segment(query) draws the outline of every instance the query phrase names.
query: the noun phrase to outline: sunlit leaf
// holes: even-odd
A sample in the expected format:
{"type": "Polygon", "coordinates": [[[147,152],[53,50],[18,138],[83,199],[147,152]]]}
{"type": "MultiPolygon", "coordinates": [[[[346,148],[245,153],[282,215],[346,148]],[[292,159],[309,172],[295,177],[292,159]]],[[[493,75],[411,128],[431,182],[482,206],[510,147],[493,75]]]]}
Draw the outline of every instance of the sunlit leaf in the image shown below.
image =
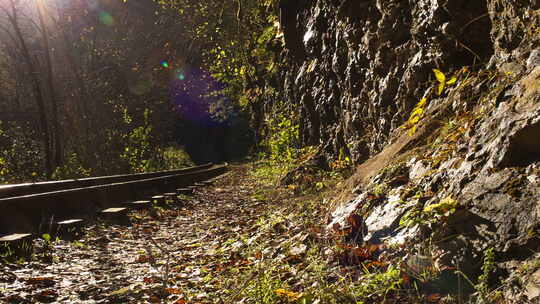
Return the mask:
{"type": "Polygon", "coordinates": [[[442,297],[441,294],[436,293],[434,294],[429,294],[426,298],[427,301],[431,303],[438,303],[442,297]]]}
{"type": "Polygon", "coordinates": [[[424,212],[429,212],[433,211],[444,212],[454,209],[458,206],[458,202],[450,197],[447,197],[439,202],[439,203],[429,205],[424,208],[424,212]]]}
{"type": "Polygon", "coordinates": [[[446,75],[445,77],[444,73],[437,69],[433,69],[433,71],[437,80],[441,83],[445,83],[446,79],[446,75]]]}
{"type": "Polygon", "coordinates": [[[182,291],[180,289],[174,288],[166,288],[163,290],[167,293],[171,295],[174,294],[182,294],[182,291]]]}
{"type": "Polygon", "coordinates": [[[427,98],[422,98],[418,104],[417,103],[416,107],[424,107],[424,106],[427,102],[427,98]]]}
{"type": "Polygon", "coordinates": [[[445,83],[448,85],[451,85],[455,83],[456,83],[457,79],[457,77],[453,77],[445,83]]]}
{"type": "Polygon", "coordinates": [[[415,108],[411,114],[411,118],[413,118],[415,116],[421,116],[424,112],[423,108],[416,108],[416,110],[415,108]]]}
{"type": "Polygon", "coordinates": [[[276,289],[275,292],[278,295],[284,297],[286,297],[292,300],[296,300],[300,298],[301,296],[301,294],[291,291],[285,290],[287,289],[279,288],[281,289],[276,289]]]}
{"type": "Polygon", "coordinates": [[[444,90],[445,86],[445,84],[446,83],[442,82],[439,84],[438,91],[438,95],[440,96],[444,90]]]}
{"type": "Polygon", "coordinates": [[[409,131],[409,136],[412,136],[416,133],[417,127],[415,124],[409,131]]]}
{"type": "Polygon", "coordinates": [[[363,220],[361,216],[356,214],[351,214],[347,219],[347,221],[351,226],[353,229],[357,229],[362,227],[363,225],[363,220]]]}
{"type": "Polygon", "coordinates": [[[407,121],[411,124],[415,124],[419,122],[417,121],[419,121],[421,117],[420,115],[417,115],[415,116],[408,120],[410,121],[407,121]]]}

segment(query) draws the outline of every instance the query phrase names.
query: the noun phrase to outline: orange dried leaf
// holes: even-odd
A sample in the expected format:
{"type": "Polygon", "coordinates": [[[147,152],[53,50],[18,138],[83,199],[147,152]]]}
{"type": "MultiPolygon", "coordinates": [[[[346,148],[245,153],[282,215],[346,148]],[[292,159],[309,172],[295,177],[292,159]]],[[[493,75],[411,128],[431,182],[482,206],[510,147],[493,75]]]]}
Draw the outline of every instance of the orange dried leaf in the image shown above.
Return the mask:
{"type": "Polygon", "coordinates": [[[429,294],[431,295],[426,296],[426,300],[429,302],[434,303],[438,303],[442,297],[441,298],[441,294],[435,293],[433,294],[429,294]]]}
{"type": "Polygon", "coordinates": [[[362,227],[363,221],[362,217],[356,214],[351,214],[347,219],[347,221],[351,226],[354,229],[352,230],[362,227]]]}
{"type": "Polygon", "coordinates": [[[286,290],[286,289],[281,288],[275,290],[275,293],[280,296],[290,298],[288,299],[296,300],[300,298],[301,296],[301,294],[291,291],[286,290]]]}
{"type": "Polygon", "coordinates": [[[176,294],[180,294],[182,293],[179,289],[175,288],[166,288],[164,289],[169,295],[176,294]]]}
{"type": "Polygon", "coordinates": [[[410,276],[405,273],[403,273],[401,278],[404,284],[409,284],[411,281],[410,276]]]}

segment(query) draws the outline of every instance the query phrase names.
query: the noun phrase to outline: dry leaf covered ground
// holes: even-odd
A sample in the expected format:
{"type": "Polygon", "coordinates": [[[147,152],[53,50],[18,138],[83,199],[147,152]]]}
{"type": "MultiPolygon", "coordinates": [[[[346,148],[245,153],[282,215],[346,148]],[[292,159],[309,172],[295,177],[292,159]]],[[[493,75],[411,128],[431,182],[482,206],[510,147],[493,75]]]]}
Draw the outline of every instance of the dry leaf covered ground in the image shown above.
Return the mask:
{"type": "MultiPolygon", "coordinates": [[[[74,241],[59,240],[48,242],[37,240],[34,254],[31,259],[0,263],[0,299],[9,303],[233,303],[402,303],[404,297],[411,298],[411,291],[402,287],[409,279],[401,271],[378,258],[374,247],[347,244],[324,233],[326,210],[323,195],[330,194],[338,179],[334,178],[319,179],[308,186],[276,187],[272,176],[263,172],[253,164],[233,166],[230,174],[213,185],[199,189],[192,197],[181,197],[184,204],[156,210],[132,212],[130,225],[97,223],[86,228],[81,239],[74,241]]],[[[415,299],[429,300],[418,294],[415,299]]]]}

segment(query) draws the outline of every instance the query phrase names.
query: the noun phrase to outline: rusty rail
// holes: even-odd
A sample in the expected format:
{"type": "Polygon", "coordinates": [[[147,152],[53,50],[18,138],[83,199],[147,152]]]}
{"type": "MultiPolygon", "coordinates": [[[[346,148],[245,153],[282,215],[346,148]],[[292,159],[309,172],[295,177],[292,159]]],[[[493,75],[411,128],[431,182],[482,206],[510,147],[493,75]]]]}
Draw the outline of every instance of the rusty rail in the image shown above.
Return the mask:
{"type": "Polygon", "coordinates": [[[141,174],[89,178],[85,179],[17,185],[5,188],[3,194],[10,193],[30,193],[26,195],[22,195],[0,198],[0,236],[12,233],[37,233],[40,227],[48,222],[77,217],[94,217],[102,209],[120,205],[125,202],[144,198],[155,194],[174,191],[178,188],[189,186],[195,183],[213,178],[227,172],[228,164],[218,165],[209,164],[202,166],[178,170],[141,174]],[[46,192],[30,192],[37,189],[42,190],[46,188],[46,192]]]}
{"type": "Polygon", "coordinates": [[[86,178],[32,183],[27,183],[4,185],[0,186],[0,198],[5,198],[48,192],[87,187],[116,183],[160,177],[170,175],[193,172],[203,170],[212,167],[212,163],[210,163],[199,166],[191,167],[181,169],[148,173],[118,175],[86,178]]]}

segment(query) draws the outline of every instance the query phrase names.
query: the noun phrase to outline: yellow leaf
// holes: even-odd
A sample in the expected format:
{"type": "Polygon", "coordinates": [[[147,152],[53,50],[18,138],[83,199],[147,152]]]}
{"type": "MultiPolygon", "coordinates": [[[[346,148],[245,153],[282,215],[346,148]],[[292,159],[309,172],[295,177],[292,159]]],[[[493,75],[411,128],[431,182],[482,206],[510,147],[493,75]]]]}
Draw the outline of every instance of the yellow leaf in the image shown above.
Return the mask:
{"type": "Polygon", "coordinates": [[[440,83],[445,83],[446,77],[441,71],[437,69],[433,69],[433,71],[437,79],[440,83]]]}
{"type": "Polygon", "coordinates": [[[418,104],[417,103],[417,107],[423,107],[427,102],[427,98],[422,98],[418,104]]]}
{"type": "Polygon", "coordinates": [[[442,93],[444,89],[445,85],[444,81],[443,83],[442,81],[439,85],[438,90],[438,95],[440,96],[442,93]]]}
{"type": "Polygon", "coordinates": [[[421,108],[417,108],[415,109],[414,109],[410,116],[412,118],[416,116],[421,116],[424,112],[425,111],[421,108]]]}
{"type": "Polygon", "coordinates": [[[455,83],[457,80],[457,78],[455,77],[453,77],[445,83],[448,85],[451,85],[455,83]]]}
{"type": "Polygon", "coordinates": [[[408,123],[412,124],[416,124],[420,119],[421,118],[420,115],[416,115],[416,116],[410,118],[408,122],[408,123]]]}
{"type": "Polygon", "coordinates": [[[284,296],[289,298],[293,300],[296,300],[300,298],[301,296],[301,294],[295,292],[289,291],[281,288],[275,290],[275,293],[280,296],[284,296]]]}
{"type": "Polygon", "coordinates": [[[458,202],[450,197],[447,197],[439,202],[439,203],[429,205],[424,208],[424,212],[428,212],[435,211],[445,212],[458,206],[458,202]]]}
{"type": "Polygon", "coordinates": [[[417,129],[417,127],[415,124],[409,131],[409,136],[413,136],[415,133],[417,129]]]}

